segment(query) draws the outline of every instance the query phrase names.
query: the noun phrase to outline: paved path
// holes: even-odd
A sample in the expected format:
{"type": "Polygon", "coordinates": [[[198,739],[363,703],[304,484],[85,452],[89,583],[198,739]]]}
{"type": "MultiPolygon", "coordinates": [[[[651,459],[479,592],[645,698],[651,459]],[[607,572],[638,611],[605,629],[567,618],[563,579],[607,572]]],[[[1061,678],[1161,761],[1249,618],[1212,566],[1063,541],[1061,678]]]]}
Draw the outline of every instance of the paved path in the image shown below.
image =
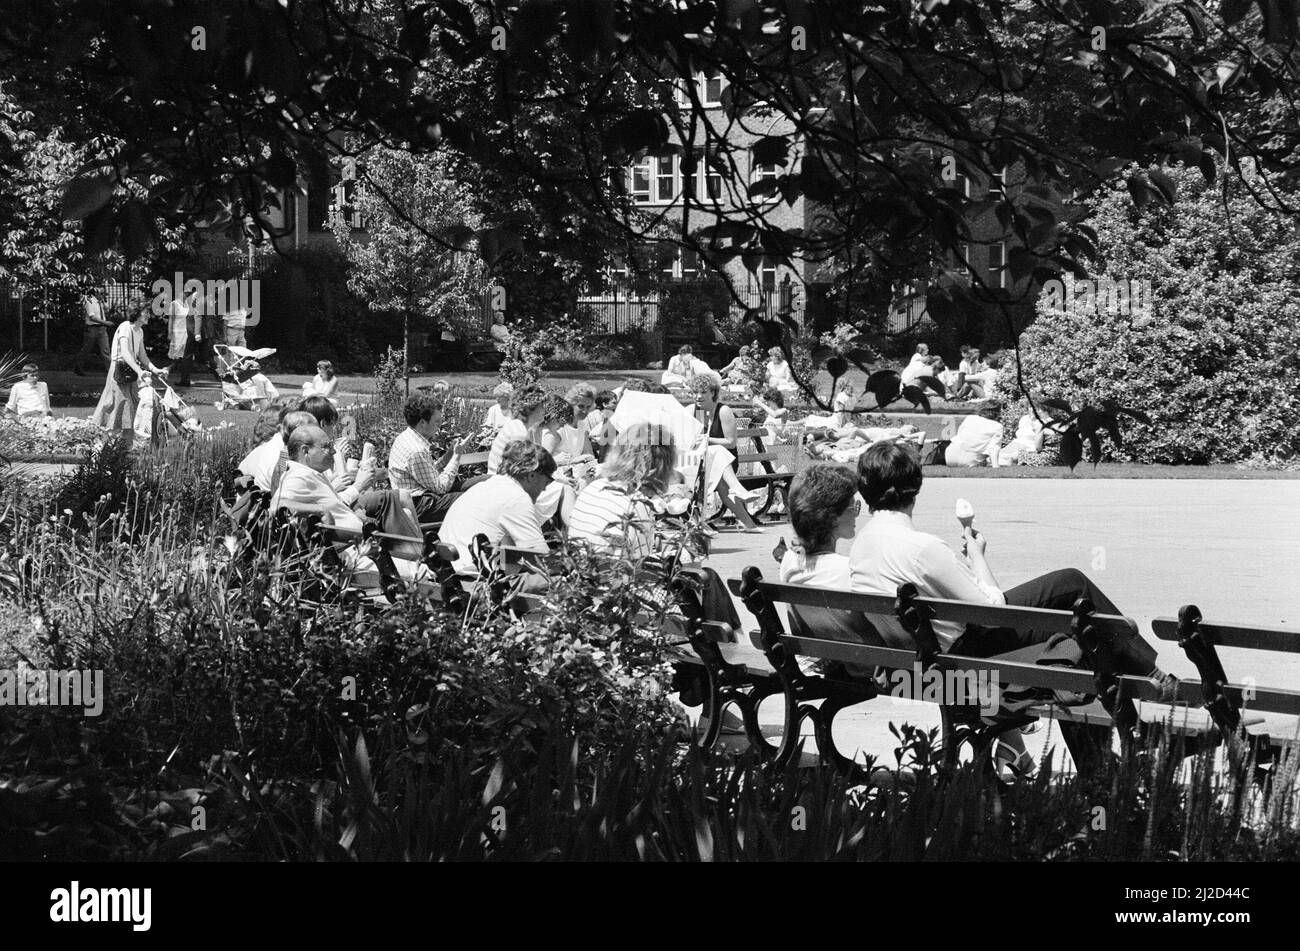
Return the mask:
{"type": "MultiPolygon", "coordinates": [[[[926,482],[914,516],[917,526],[956,546],[959,538],[953,511],[956,498],[967,498],[976,509],[976,525],[988,536],[988,560],[1002,588],[1009,588],[1052,568],[1075,567],[1087,572],[1156,645],[1162,666],[1181,676],[1195,676],[1195,669],[1172,642],[1155,642],[1149,624],[1156,616],[1175,616],[1181,604],[1196,602],[1207,618],[1300,627],[1300,483],[1293,481],[1077,480],[1012,481],[969,478],[926,482]]],[[[890,719],[937,727],[935,707],[888,698],[851,710],[842,741],[892,761],[893,742],[887,728],[890,719]]],[[[791,530],[786,522],[756,536],[725,531],[715,539],[709,562],[724,578],[736,577],[744,566],[753,564],[774,579],[776,566],[770,551],[791,530]]],[[[1221,652],[1232,679],[1254,676],[1260,684],[1300,689],[1300,655],[1258,655],[1230,649],[1221,652]]],[[[1269,719],[1270,730],[1293,732],[1295,721],[1269,719]]],[[[747,630],[757,622],[737,601],[738,610],[747,630]]],[[[1028,739],[1040,747],[1050,739],[1046,729],[1028,739]]],[[[733,652],[756,660],[756,652],[745,646],[733,652]]],[[[1060,744],[1054,730],[1049,742],[1060,744]]],[[[864,510],[859,525],[870,517],[864,510]]]]}

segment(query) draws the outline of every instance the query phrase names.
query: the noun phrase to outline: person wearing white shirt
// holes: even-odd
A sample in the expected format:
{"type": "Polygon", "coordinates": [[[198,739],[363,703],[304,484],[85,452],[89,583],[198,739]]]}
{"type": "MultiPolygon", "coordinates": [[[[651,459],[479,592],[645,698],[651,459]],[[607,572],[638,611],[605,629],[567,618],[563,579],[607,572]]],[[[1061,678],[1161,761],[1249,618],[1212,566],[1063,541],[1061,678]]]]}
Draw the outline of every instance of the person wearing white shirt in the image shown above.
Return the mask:
{"type": "Polygon", "coordinates": [[[493,389],[492,394],[496,401],[493,405],[489,407],[484,420],[484,426],[494,432],[499,431],[510,417],[510,400],[514,390],[513,385],[503,381],[493,389]]]}
{"type": "Polygon", "coordinates": [[[251,478],[257,487],[268,492],[273,490],[277,470],[282,455],[287,451],[282,433],[278,431],[270,438],[256,446],[240,461],[238,468],[242,474],[251,478]]]}
{"type": "Polygon", "coordinates": [[[1056,422],[1042,423],[1031,412],[1023,415],[1019,420],[1016,434],[1012,441],[1000,451],[1000,463],[1005,466],[1017,464],[1025,454],[1041,452],[1047,431],[1059,431],[1056,422]]]}
{"type": "Polygon", "coordinates": [[[769,361],[766,367],[766,382],[769,387],[775,387],[788,397],[792,397],[798,394],[798,387],[793,378],[790,366],[779,347],[772,347],[769,351],[769,361]]]}
{"type": "Polygon", "coordinates": [[[103,302],[96,291],[90,289],[83,298],[84,334],[82,346],[73,363],[74,372],[79,376],[84,376],[84,359],[94,353],[106,363],[111,362],[110,345],[108,331],[110,323],[105,315],[103,302]]]}
{"type": "Polygon", "coordinates": [[[550,483],[556,465],[549,452],[527,440],[516,440],[504,448],[498,473],[464,491],[449,508],[439,530],[439,541],[456,546],[458,557],[453,566],[458,572],[471,573],[477,571],[470,553],[473,539],[482,533],[494,549],[502,544],[540,553],[549,551],[536,505],[537,499],[550,483]]]}
{"type": "Polygon", "coordinates": [[[338,403],[335,397],[339,381],[330,361],[320,361],[317,365],[317,373],[311,380],[304,383],[302,389],[302,397],[319,396],[329,399],[334,403],[338,403]]]}
{"type": "MultiPolygon", "coordinates": [[[[381,490],[369,492],[355,502],[346,493],[337,490],[328,475],[335,455],[329,434],[318,425],[302,424],[293,429],[287,441],[289,461],[271,500],[271,510],[283,507],[298,512],[320,513],[328,523],[344,529],[361,530],[364,516],[377,520],[385,533],[415,539],[420,537],[418,520],[408,497],[395,490],[381,490]]],[[[388,544],[389,551],[405,556],[396,566],[404,576],[422,575],[416,564],[423,553],[423,544],[418,542],[388,544]]]]}
{"type": "Polygon", "coordinates": [[[11,389],[5,409],[6,413],[21,416],[52,416],[47,384],[39,379],[39,369],[33,362],[22,366],[23,379],[15,383],[11,389]]]}
{"type": "Polygon", "coordinates": [[[987,466],[998,467],[1002,464],[1001,453],[1004,430],[999,418],[1001,409],[999,404],[987,404],[981,408],[978,414],[969,416],[962,422],[945,452],[945,464],[951,467],[980,467],[987,466]]]}
{"type": "MultiPolygon", "coordinates": [[[[850,586],[850,561],[835,549],[840,542],[853,539],[861,504],[856,497],[857,481],[853,472],[844,466],[817,464],[800,471],[791,482],[788,505],[796,541],[782,556],[778,576],[781,583],[806,585],[848,591],[850,586]]],[[[884,643],[865,616],[857,612],[800,605],[788,605],[787,612],[790,629],[795,635],[878,645],[884,643]]],[[[805,673],[826,673],[829,665],[823,660],[800,658],[798,663],[805,673]]],[[[847,663],[843,667],[853,676],[871,678],[874,672],[871,666],[847,663]]]]}
{"type": "MultiPolygon", "coordinates": [[[[986,537],[969,523],[963,526],[964,559],[940,539],[916,529],[911,518],[924,478],[916,453],[894,444],[879,444],[868,449],[857,461],[858,489],[872,516],[855,538],[849,556],[852,591],[895,598],[901,585],[911,582],[922,597],[1070,611],[1079,598],[1088,598],[1099,615],[1123,615],[1119,608],[1083,572],[1069,568],[1050,572],[1003,592],[986,561],[986,537]]],[[[1017,659],[1030,664],[1037,659],[1026,654],[1046,652],[1054,635],[1050,632],[985,627],[935,620],[931,624],[943,651],[967,656],[990,657],[1017,651],[1017,659]]],[[[1133,628],[1129,636],[1116,636],[1110,650],[1118,673],[1158,679],[1162,695],[1168,695],[1178,682],[1155,666],[1156,652],[1133,628]]],[[[1063,735],[1076,758],[1087,751],[1075,749],[1082,736],[1063,729],[1063,735]]],[[[894,623],[893,637],[906,636],[894,623]]],[[[1077,663],[1086,667],[1089,661],[1085,653],[1077,663]]],[[[879,627],[888,642],[892,637],[879,627]]]]}
{"type": "Polygon", "coordinates": [[[696,362],[690,345],[682,345],[675,356],[670,359],[661,377],[661,384],[665,386],[688,386],[696,373],[696,362]]]}
{"type": "Polygon", "coordinates": [[[249,311],[243,308],[237,308],[225,314],[223,319],[226,345],[243,347],[247,346],[245,333],[249,311]]]}
{"type": "Polygon", "coordinates": [[[914,385],[920,377],[931,375],[932,371],[927,344],[922,343],[917,345],[917,349],[906,366],[901,373],[901,386],[914,385]]]}

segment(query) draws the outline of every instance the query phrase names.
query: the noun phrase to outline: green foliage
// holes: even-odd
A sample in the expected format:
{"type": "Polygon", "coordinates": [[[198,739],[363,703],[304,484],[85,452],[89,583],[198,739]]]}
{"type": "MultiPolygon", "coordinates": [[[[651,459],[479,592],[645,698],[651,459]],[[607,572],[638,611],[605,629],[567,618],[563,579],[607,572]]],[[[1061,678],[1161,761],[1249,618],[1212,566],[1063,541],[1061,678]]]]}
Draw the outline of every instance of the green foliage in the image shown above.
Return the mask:
{"type": "MultiPolygon", "coordinates": [[[[1300,367],[1300,241],[1291,218],[1262,210],[1246,194],[1231,195],[1225,205],[1221,188],[1207,186],[1197,170],[1173,170],[1168,173],[1180,196],[1172,206],[1150,205],[1136,214],[1130,211],[1127,188],[1118,183],[1096,201],[1092,221],[1098,234],[1102,276],[1115,281],[1149,281],[1154,289],[1153,313],[1132,313],[1095,306],[1079,291],[1055,310],[1046,294],[1040,299],[1039,317],[1020,343],[1024,374],[1034,398],[1063,398],[1073,406],[1109,401],[1146,410],[1152,423],[1124,422],[1121,446],[1111,441],[1110,452],[1117,460],[1180,464],[1235,462],[1254,456],[1290,459],[1300,454],[1300,395],[1295,384],[1300,367]]],[[[1002,392],[1015,392],[1014,365],[1007,365],[998,380],[1002,392]]],[[[1007,412],[1013,417],[1024,411],[1020,401],[1007,412]]]]}
{"type": "Polygon", "coordinates": [[[549,338],[516,326],[510,332],[503,346],[505,356],[499,368],[500,380],[513,384],[516,391],[539,384],[546,359],[553,354],[555,347],[549,338]]]}
{"type": "Polygon", "coordinates": [[[374,371],[378,408],[379,412],[386,417],[400,419],[402,407],[406,398],[406,374],[405,353],[400,349],[390,347],[377,364],[374,371]]]}
{"type": "Polygon", "coordinates": [[[365,236],[354,236],[350,223],[338,212],[330,225],[350,264],[349,288],[375,311],[400,313],[412,319],[416,328],[428,325],[454,328],[461,339],[471,335],[486,280],[483,264],[470,253],[457,253],[476,223],[465,188],[451,177],[448,160],[440,155],[415,156],[405,151],[376,146],[361,155],[358,165],[360,179],[352,206],[365,222],[365,236]]]}

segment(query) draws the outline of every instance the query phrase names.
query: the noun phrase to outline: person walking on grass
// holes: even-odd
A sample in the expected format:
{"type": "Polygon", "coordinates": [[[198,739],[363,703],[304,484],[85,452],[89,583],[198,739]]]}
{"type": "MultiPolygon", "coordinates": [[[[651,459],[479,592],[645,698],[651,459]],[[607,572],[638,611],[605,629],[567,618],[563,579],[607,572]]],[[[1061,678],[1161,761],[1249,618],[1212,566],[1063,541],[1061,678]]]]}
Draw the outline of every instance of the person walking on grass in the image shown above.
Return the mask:
{"type": "Polygon", "coordinates": [[[138,401],[137,382],[144,373],[152,373],[156,377],[165,378],[168,371],[153,364],[144,348],[144,326],[153,315],[149,306],[140,306],[132,318],[119,324],[114,333],[110,348],[110,363],[103,393],[90,419],[97,425],[106,429],[129,432],[133,430],[138,401]]]}

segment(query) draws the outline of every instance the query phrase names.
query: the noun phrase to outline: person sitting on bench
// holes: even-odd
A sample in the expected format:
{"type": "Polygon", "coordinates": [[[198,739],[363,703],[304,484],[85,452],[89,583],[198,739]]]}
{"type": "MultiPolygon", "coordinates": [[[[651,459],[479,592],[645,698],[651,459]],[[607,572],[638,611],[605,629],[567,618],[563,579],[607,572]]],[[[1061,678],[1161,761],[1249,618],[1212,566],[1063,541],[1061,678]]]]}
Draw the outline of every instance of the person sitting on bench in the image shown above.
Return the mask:
{"type": "MultiPolygon", "coordinates": [[[[916,530],[911,517],[924,477],[916,453],[901,445],[886,443],[870,447],[857,461],[858,490],[873,515],[855,539],[849,554],[851,591],[894,598],[900,585],[911,582],[922,597],[1070,611],[1079,598],[1087,598],[1099,615],[1122,615],[1121,609],[1080,570],[1069,568],[1049,572],[1003,592],[985,559],[986,537],[965,522],[962,559],[938,537],[916,530]]],[[[1050,646],[1062,647],[1060,638],[1048,632],[985,627],[935,620],[932,626],[944,652],[975,657],[1001,656],[1027,663],[1037,663],[1050,646]]],[[[1134,631],[1130,637],[1116,637],[1111,649],[1117,672],[1161,680],[1161,695],[1172,695],[1178,681],[1155,665],[1156,651],[1134,631]]],[[[1083,736],[1068,729],[1076,724],[1062,724],[1062,733],[1079,763],[1076,743],[1083,736]]],[[[896,626],[892,627],[899,642],[889,646],[912,647],[910,639],[896,626]]],[[[1087,656],[1076,651],[1078,665],[1087,666],[1087,656]]],[[[887,626],[875,625],[888,640],[887,626]]]]}
{"type": "MultiPolygon", "coordinates": [[[[788,502],[792,527],[797,539],[783,555],[779,569],[779,582],[846,590],[850,589],[850,565],[848,557],[836,550],[838,543],[854,539],[857,519],[861,511],[856,475],[849,469],[839,465],[815,464],[797,473],[791,483],[788,502]]],[[[790,630],[794,635],[860,643],[883,644],[882,640],[863,613],[801,605],[791,605],[787,608],[790,630]]],[[[810,674],[833,672],[836,663],[800,656],[797,661],[804,672],[810,674]]],[[[860,664],[846,663],[841,666],[852,676],[873,678],[875,669],[860,664]]]]}
{"type": "MultiPolygon", "coordinates": [[[[287,508],[293,512],[320,513],[331,526],[358,531],[363,528],[363,516],[376,520],[384,533],[420,539],[419,525],[409,497],[396,490],[380,490],[363,493],[354,504],[341,496],[327,476],[333,461],[333,450],[329,434],[318,425],[302,424],[293,429],[287,440],[289,463],[271,499],[271,509],[287,508]]],[[[404,560],[398,563],[398,569],[406,568],[404,575],[414,571],[423,552],[423,546],[417,542],[399,543],[394,549],[404,560]]]]}
{"type": "MultiPolygon", "coordinates": [[[[449,508],[439,530],[439,541],[455,546],[460,556],[453,566],[459,573],[475,573],[477,569],[471,556],[471,545],[476,535],[483,534],[494,549],[502,544],[540,553],[549,552],[536,504],[537,499],[551,483],[557,465],[548,451],[527,439],[511,441],[503,450],[497,473],[467,489],[449,508]]],[[[531,574],[525,590],[539,590],[546,587],[546,578],[531,574]]]]}
{"type": "Polygon", "coordinates": [[[443,409],[442,397],[418,391],[407,399],[403,411],[407,428],[393,440],[388,461],[388,475],[391,488],[409,491],[415,504],[417,514],[422,521],[439,521],[460,493],[455,490],[459,471],[460,455],[477,446],[477,436],[470,435],[453,442],[436,462],[432,454],[431,440],[440,431],[443,409]]]}
{"type": "Polygon", "coordinates": [[[597,471],[597,477],[586,485],[576,498],[568,528],[569,541],[583,541],[600,550],[613,551],[630,558],[645,557],[656,550],[655,499],[668,493],[680,478],[675,471],[676,447],[672,434],[643,423],[636,423],[616,438],[605,461],[597,471]]]}

